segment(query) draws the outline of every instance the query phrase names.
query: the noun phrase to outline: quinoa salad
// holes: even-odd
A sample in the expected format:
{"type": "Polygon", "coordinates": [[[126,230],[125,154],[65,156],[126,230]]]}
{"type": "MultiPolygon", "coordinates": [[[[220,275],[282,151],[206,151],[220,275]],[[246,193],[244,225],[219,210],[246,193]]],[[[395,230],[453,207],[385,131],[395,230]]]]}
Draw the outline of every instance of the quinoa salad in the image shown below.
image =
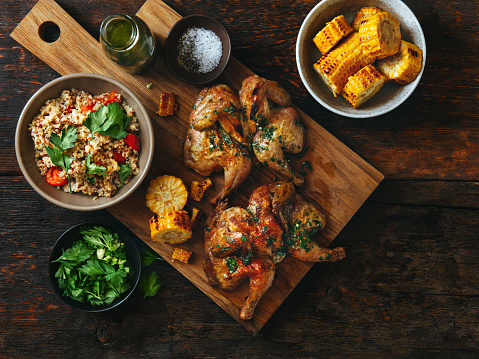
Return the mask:
{"type": "Polygon", "coordinates": [[[139,174],[139,157],[140,145],[138,136],[139,124],[132,108],[126,104],[118,93],[105,93],[93,96],[87,92],[77,89],[63,90],[59,98],[48,100],[28,127],[34,142],[36,164],[48,183],[67,192],[78,192],[90,195],[95,199],[99,197],[111,197],[135,175],[139,174]]]}

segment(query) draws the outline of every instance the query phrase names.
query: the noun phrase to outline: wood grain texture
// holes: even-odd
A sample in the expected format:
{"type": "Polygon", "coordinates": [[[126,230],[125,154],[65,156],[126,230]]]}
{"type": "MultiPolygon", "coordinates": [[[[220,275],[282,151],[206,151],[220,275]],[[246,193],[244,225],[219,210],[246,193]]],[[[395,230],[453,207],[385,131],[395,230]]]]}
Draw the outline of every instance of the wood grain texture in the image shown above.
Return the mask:
{"type": "MultiPolygon", "coordinates": [[[[150,239],[148,221],[152,214],[145,206],[145,194],[149,181],[160,174],[170,174],[182,178],[188,185],[198,177],[182,164],[183,142],[186,135],[190,112],[201,87],[186,84],[178,80],[167,67],[163,56],[152,70],[141,76],[130,75],[111,61],[103,54],[97,41],[52,0],[40,0],[12,33],[12,37],[57,71],[64,75],[76,72],[93,72],[112,76],[125,84],[138,95],[149,112],[154,124],[156,154],[150,172],[141,187],[126,200],[109,210],[151,247],[166,259],[170,258],[173,246],[156,244],[150,239]],[[178,94],[180,109],[174,116],[160,119],[155,115],[158,105],[159,94],[164,91],[178,94]],[[51,22],[59,26],[61,35],[57,41],[49,43],[41,39],[41,30],[45,23],[51,22]],[[147,83],[156,84],[150,89],[146,88],[147,83]]],[[[328,224],[320,240],[328,246],[373,191],[383,178],[381,174],[319,125],[298,109],[300,116],[306,127],[306,149],[303,158],[290,160],[293,168],[299,169],[303,161],[308,161],[314,170],[306,176],[301,192],[319,203],[327,215],[328,224]]],[[[188,266],[178,262],[172,263],[179,271],[250,331],[257,333],[281,304],[313,264],[299,262],[290,258],[278,265],[273,285],[257,306],[252,320],[244,321],[239,318],[239,313],[250,288],[245,284],[232,291],[226,291],[210,287],[203,270],[203,221],[197,228],[195,236],[182,246],[195,253],[188,266]]],[[[162,45],[169,29],[181,17],[160,0],[148,0],[137,13],[148,25],[162,45]]],[[[231,199],[245,208],[249,194],[264,183],[273,183],[274,173],[258,165],[253,174],[231,199]]],[[[253,73],[233,58],[217,83],[227,83],[236,93],[240,89],[242,80],[253,73]]],[[[215,191],[209,190],[201,207],[206,218],[213,208],[207,203],[223,184],[222,175],[215,175],[215,191]]]]}
{"type": "MultiPolygon", "coordinates": [[[[428,49],[428,63],[420,84],[410,98],[396,110],[374,119],[353,120],[330,113],[311,98],[299,79],[294,56],[295,42],[302,20],[317,2],[280,0],[268,1],[164,0],[168,5],[183,16],[198,13],[210,14],[224,24],[232,37],[233,57],[257,74],[278,80],[290,93],[294,103],[322,126],[384,174],[385,178],[336,238],[333,244],[346,246],[349,255],[344,261],[333,264],[325,263],[313,266],[258,334],[254,337],[166,261],[158,261],[151,267],[161,275],[163,285],[158,295],[144,300],[139,291],[123,306],[112,312],[93,314],[74,311],[53,294],[47,274],[48,256],[55,240],[70,226],[94,219],[104,220],[123,226],[110,212],[74,212],[52,205],[34,192],[23,177],[16,161],[13,141],[17,119],[24,105],[36,90],[60,75],[9,36],[37,1],[3,0],[0,21],[0,118],[3,127],[0,142],[0,206],[4,209],[0,215],[0,358],[185,358],[431,358],[475,358],[479,357],[478,286],[479,271],[478,212],[479,161],[477,156],[479,48],[477,42],[479,4],[474,0],[455,2],[448,0],[404,0],[418,18],[425,32],[428,49]]],[[[59,5],[94,38],[98,39],[100,23],[107,15],[118,12],[138,12],[145,0],[58,0],[59,5]]]]}

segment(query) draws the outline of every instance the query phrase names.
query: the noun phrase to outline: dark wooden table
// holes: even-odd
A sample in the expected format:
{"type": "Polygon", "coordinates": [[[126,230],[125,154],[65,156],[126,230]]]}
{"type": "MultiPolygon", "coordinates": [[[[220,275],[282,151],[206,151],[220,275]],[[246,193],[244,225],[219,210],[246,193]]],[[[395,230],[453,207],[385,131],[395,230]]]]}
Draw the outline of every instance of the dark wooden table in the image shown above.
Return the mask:
{"type": "MultiPolygon", "coordinates": [[[[0,116],[2,121],[0,175],[0,358],[98,357],[121,358],[148,357],[263,357],[392,357],[477,358],[479,354],[479,110],[478,102],[479,56],[479,3],[475,0],[465,0],[459,3],[446,0],[405,0],[421,22],[427,41],[427,66],[419,86],[408,100],[392,112],[376,118],[357,120],[335,115],[316,103],[303,86],[297,71],[294,53],[296,37],[304,18],[317,1],[165,1],[182,16],[201,12],[213,16],[225,25],[232,38],[232,55],[259,75],[279,81],[290,93],[295,104],[385,175],[385,179],[335,240],[334,245],[347,247],[348,258],[335,264],[316,264],[258,334],[254,337],[166,262],[157,261],[153,266],[161,275],[163,285],[158,295],[144,300],[139,291],[123,306],[104,314],[90,314],[75,310],[66,305],[53,293],[47,273],[48,258],[55,239],[73,224],[98,219],[121,225],[108,211],[76,212],[57,207],[40,197],[24,179],[15,157],[14,138],[17,119],[24,105],[36,90],[59,75],[13,40],[9,34],[33,6],[35,1],[4,0],[1,7],[0,86],[0,116]]],[[[97,39],[100,23],[109,13],[134,13],[142,6],[143,0],[96,1],[90,0],[58,0],[59,5],[97,39]]]]}

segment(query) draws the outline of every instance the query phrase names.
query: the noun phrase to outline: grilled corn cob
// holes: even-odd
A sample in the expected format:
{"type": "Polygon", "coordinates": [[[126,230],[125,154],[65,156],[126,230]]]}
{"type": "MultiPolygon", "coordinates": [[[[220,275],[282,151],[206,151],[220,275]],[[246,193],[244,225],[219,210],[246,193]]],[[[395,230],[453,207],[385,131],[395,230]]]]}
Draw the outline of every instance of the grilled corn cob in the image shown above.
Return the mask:
{"type": "Polygon", "coordinates": [[[172,260],[178,260],[184,263],[188,263],[190,257],[192,253],[191,251],[175,247],[172,253],[172,260]]]}
{"type": "Polygon", "coordinates": [[[342,95],[354,108],[358,108],[375,95],[381,88],[384,84],[386,78],[380,73],[376,69],[373,65],[367,65],[360,70],[354,75],[350,77],[343,89],[342,95]]]}
{"type": "Polygon", "coordinates": [[[163,116],[174,115],[174,112],[178,109],[178,105],[175,100],[176,100],[176,98],[175,94],[171,93],[161,93],[160,96],[159,109],[157,113],[159,116],[163,116]]]}
{"type": "Polygon", "coordinates": [[[416,78],[420,71],[422,66],[422,50],[415,45],[402,40],[400,49],[396,54],[378,61],[377,66],[380,72],[385,76],[387,80],[402,84],[406,84],[411,82],[416,78]]]}
{"type": "Polygon", "coordinates": [[[359,10],[351,24],[352,28],[356,31],[359,31],[360,26],[362,21],[371,16],[383,11],[383,10],[377,7],[364,7],[359,10]]]}
{"type": "Polygon", "coordinates": [[[201,210],[195,207],[192,208],[192,213],[190,219],[191,223],[191,227],[194,228],[198,223],[200,219],[202,212],[201,210]]]}
{"type": "Polygon", "coordinates": [[[363,20],[359,29],[360,41],[362,45],[364,55],[370,57],[374,60],[384,58],[393,55],[398,51],[401,44],[401,39],[400,26],[398,20],[390,13],[383,11],[369,17],[363,20]]]}
{"type": "Polygon", "coordinates": [[[340,94],[349,77],[368,64],[373,62],[373,59],[369,57],[363,56],[359,33],[357,32],[353,32],[343,41],[324,56],[321,57],[313,66],[314,69],[331,91],[335,97],[340,94]]]}
{"type": "Polygon", "coordinates": [[[158,214],[165,211],[177,211],[183,209],[187,201],[188,195],[187,189],[182,180],[176,177],[168,175],[164,175],[156,178],[151,181],[147,189],[146,198],[146,204],[150,209],[152,211],[158,214]]]}
{"type": "Polygon", "coordinates": [[[212,182],[210,178],[208,178],[200,182],[196,181],[192,181],[192,183],[190,187],[190,197],[194,200],[200,202],[203,197],[206,190],[212,186],[212,182]]]}
{"type": "Polygon", "coordinates": [[[150,219],[150,227],[151,237],[153,241],[163,244],[167,243],[172,244],[179,244],[184,242],[192,236],[192,232],[190,219],[186,211],[172,211],[168,212],[164,212],[157,214],[150,219]]]}
{"type": "Polygon", "coordinates": [[[327,52],[331,49],[342,39],[352,32],[353,28],[349,24],[343,15],[335,17],[332,21],[327,23],[325,27],[321,31],[320,30],[312,40],[324,56],[327,52]]]}

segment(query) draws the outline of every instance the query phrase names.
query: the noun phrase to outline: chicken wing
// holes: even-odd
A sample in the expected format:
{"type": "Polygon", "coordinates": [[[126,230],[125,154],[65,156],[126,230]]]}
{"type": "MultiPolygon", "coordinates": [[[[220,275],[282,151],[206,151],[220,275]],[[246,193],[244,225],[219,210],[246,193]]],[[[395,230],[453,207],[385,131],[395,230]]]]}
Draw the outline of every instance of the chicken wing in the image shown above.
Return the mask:
{"type": "Polygon", "coordinates": [[[269,117],[269,111],[271,107],[269,101],[270,100],[280,106],[287,106],[291,104],[290,95],[277,82],[265,79],[257,75],[253,75],[244,79],[239,94],[240,102],[243,107],[246,120],[248,127],[248,133],[253,134],[256,132],[257,128],[264,124],[269,117]]]}

